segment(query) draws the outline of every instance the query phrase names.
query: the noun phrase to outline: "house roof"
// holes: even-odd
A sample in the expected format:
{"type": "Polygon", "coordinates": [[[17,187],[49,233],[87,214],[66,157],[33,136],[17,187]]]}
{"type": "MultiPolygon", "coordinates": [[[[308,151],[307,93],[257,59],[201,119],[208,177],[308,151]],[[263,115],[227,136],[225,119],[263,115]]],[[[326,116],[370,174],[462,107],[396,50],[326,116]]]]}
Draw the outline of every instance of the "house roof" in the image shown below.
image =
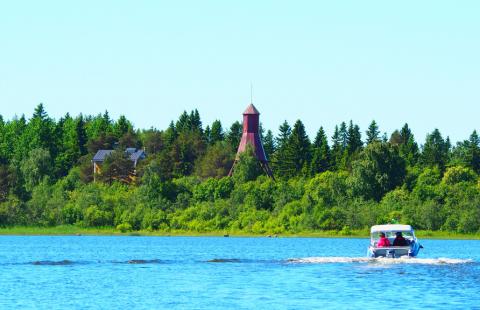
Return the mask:
{"type": "MultiPolygon", "coordinates": [[[[139,159],[143,159],[147,156],[143,150],[137,150],[134,148],[128,148],[124,151],[129,155],[131,161],[135,162],[139,160],[139,159]]],[[[115,150],[99,150],[95,155],[92,160],[94,162],[101,162],[105,161],[106,157],[110,155],[115,150]]]]}
{"type": "Polygon", "coordinates": [[[250,104],[247,108],[243,113],[244,115],[247,114],[260,114],[260,113],[255,107],[253,104],[250,104]]]}
{"type": "Polygon", "coordinates": [[[107,156],[108,156],[114,151],[112,150],[98,150],[94,157],[93,158],[93,162],[103,162],[107,156]]]}
{"type": "Polygon", "coordinates": [[[142,150],[138,150],[130,155],[130,159],[133,161],[138,161],[140,159],[144,159],[146,156],[145,152],[142,150]]]}

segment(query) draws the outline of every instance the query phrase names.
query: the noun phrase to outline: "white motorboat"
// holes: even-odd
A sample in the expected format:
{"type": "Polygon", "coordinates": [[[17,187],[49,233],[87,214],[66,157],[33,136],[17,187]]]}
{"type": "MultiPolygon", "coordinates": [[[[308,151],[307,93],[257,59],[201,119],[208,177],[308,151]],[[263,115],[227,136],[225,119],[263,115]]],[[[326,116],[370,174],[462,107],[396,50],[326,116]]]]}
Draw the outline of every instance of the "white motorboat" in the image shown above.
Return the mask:
{"type": "Polygon", "coordinates": [[[416,237],[413,228],[409,225],[389,224],[387,225],[378,225],[371,227],[371,238],[370,245],[367,252],[367,257],[386,257],[397,258],[406,256],[409,257],[416,257],[422,247],[419,243],[416,237]]]}

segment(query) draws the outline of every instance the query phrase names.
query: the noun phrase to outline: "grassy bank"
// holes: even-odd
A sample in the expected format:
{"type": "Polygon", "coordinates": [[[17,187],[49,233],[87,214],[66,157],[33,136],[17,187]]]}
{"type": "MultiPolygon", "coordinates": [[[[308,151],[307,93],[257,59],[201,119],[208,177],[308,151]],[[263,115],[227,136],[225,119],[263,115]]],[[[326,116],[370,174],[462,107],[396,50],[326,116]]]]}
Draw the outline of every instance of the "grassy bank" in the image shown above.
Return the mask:
{"type": "MultiPolygon", "coordinates": [[[[20,226],[0,228],[0,235],[83,235],[116,236],[219,236],[246,237],[300,237],[323,238],[331,237],[338,238],[368,238],[369,234],[368,230],[354,230],[346,232],[342,231],[323,231],[290,233],[284,233],[279,235],[264,233],[266,234],[257,234],[249,232],[237,231],[216,231],[212,232],[180,231],[149,231],[145,230],[128,232],[122,232],[112,227],[82,227],[71,225],[64,225],[52,227],[28,227],[20,226]]],[[[421,239],[463,239],[480,240],[480,233],[474,234],[462,234],[454,232],[436,231],[416,231],[417,236],[421,239]]]]}

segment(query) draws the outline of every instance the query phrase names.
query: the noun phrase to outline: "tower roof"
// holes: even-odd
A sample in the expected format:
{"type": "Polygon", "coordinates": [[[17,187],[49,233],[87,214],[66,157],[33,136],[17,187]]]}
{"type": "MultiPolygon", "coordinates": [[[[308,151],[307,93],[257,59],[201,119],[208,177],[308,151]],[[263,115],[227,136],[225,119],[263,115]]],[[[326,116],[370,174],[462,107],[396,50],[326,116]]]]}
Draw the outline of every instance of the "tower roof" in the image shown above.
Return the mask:
{"type": "Polygon", "coordinates": [[[250,114],[255,114],[259,115],[260,113],[255,107],[253,104],[250,104],[247,108],[243,113],[243,115],[250,114]]]}

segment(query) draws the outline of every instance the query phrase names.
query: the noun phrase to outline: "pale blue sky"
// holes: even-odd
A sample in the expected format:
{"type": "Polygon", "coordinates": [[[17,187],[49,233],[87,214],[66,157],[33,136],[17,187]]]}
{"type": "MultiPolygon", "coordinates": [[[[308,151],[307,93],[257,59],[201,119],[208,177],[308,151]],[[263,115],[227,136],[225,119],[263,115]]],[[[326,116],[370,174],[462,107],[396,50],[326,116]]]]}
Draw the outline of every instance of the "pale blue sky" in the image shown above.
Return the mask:
{"type": "Polygon", "coordinates": [[[225,127],[241,117],[241,113],[250,101],[250,82],[254,84],[254,103],[262,113],[261,119],[265,127],[275,131],[284,119],[292,123],[297,119],[304,121],[311,138],[322,124],[330,137],[335,124],[352,119],[359,124],[364,132],[373,118],[378,122],[382,131],[390,132],[408,122],[422,144],[426,134],[437,127],[454,141],[466,139],[474,129],[480,129],[480,1],[265,1],[119,1],[19,1],[1,1],[0,8],[0,114],[9,119],[16,114],[30,116],[38,103],[43,101],[49,114],[57,119],[66,113],[96,114],[107,109],[114,118],[124,113],[139,128],[164,128],[184,110],[198,108],[205,124],[220,118],[225,127]]]}

